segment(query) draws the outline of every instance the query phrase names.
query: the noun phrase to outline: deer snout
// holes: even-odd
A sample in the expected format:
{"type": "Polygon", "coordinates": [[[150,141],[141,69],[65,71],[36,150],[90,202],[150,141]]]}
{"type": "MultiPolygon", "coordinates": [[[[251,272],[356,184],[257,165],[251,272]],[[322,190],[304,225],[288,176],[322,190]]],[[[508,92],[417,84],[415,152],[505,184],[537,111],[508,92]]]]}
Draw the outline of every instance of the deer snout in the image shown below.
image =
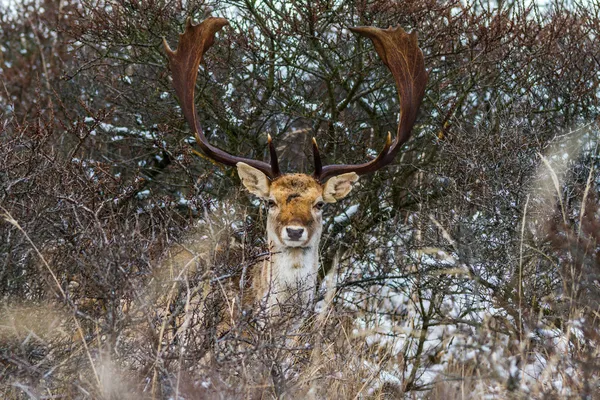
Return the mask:
{"type": "Polygon", "coordinates": [[[282,234],[282,240],[290,242],[305,242],[308,238],[308,233],[305,228],[301,226],[289,225],[284,228],[282,234]]]}
{"type": "Polygon", "coordinates": [[[303,235],[304,231],[304,228],[294,228],[286,227],[287,236],[288,236],[290,240],[292,240],[296,241],[301,239],[303,235]]]}

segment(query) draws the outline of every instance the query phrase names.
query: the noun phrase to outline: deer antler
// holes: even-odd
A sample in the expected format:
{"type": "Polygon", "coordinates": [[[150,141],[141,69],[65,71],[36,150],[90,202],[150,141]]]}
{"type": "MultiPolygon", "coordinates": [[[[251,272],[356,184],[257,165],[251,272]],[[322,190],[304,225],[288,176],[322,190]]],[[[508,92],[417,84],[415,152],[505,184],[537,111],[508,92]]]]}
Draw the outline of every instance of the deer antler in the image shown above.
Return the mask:
{"type": "Polygon", "coordinates": [[[355,27],[350,30],[371,39],[378,54],[394,76],[400,101],[400,120],[396,136],[393,142],[389,133],[383,149],[376,158],[369,162],[356,165],[334,165],[322,166],[319,150],[315,139],[313,137],[313,148],[315,168],[314,178],[322,182],[333,176],[349,172],[354,172],[360,175],[373,172],[391,163],[401,147],[409,138],[423,97],[428,79],[428,74],[425,69],[422,51],[418,46],[416,33],[407,34],[401,27],[382,29],[371,27],[355,27]]]}
{"type": "Polygon", "coordinates": [[[173,84],[185,117],[196,138],[197,142],[204,154],[218,162],[234,167],[238,162],[243,162],[261,171],[272,179],[280,175],[276,153],[270,135],[268,139],[271,163],[234,156],[210,144],[206,138],[198,121],[194,99],[194,91],[199,66],[204,54],[213,45],[215,35],[222,27],[228,24],[227,19],[210,17],[198,25],[192,25],[191,18],[187,20],[185,32],[181,36],[176,50],[172,51],[164,38],[163,41],[169,60],[169,64],[173,77],[173,84]]]}

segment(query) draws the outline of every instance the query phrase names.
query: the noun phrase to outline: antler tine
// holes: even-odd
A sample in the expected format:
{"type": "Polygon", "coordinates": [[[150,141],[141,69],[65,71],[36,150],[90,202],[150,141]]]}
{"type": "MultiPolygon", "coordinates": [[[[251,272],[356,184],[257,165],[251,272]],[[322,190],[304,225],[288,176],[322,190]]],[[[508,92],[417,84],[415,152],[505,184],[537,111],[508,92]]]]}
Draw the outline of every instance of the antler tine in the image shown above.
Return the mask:
{"type": "Polygon", "coordinates": [[[319,180],[322,173],[322,163],[318,146],[318,145],[314,136],[312,139],[313,154],[314,162],[314,172],[313,177],[314,175],[315,179],[319,180]]]}
{"type": "Polygon", "coordinates": [[[270,156],[271,164],[271,168],[272,172],[275,177],[280,175],[278,160],[275,147],[272,141],[272,137],[269,133],[267,137],[270,156]]]}
{"type": "Polygon", "coordinates": [[[210,144],[206,138],[198,121],[194,99],[194,92],[199,66],[204,54],[213,44],[216,33],[229,23],[225,18],[210,17],[197,25],[193,25],[188,17],[185,32],[180,37],[177,48],[174,52],[163,38],[163,43],[169,59],[169,64],[173,78],[173,84],[185,117],[196,138],[198,144],[204,154],[216,161],[229,166],[234,166],[241,162],[245,163],[263,172],[271,179],[276,178],[280,173],[275,149],[269,136],[269,149],[271,160],[271,164],[261,161],[234,156],[210,144]]]}
{"type": "MultiPolygon", "coordinates": [[[[394,76],[400,101],[400,120],[397,131],[397,135],[392,142],[389,132],[384,148],[374,160],[366,163],[355,165],[331,165],[322,167],[319,174],[314,173],[316,178],[322,182],[326,181],[329,177],[349,172],[355,172],[360,175],[373,172],[391,163],[404,143],[409,139],[420,105],[423,99],[428,78],[428,74],[425,69],[423,53],[418,46],[417,36],[415,32],[408,34],[400,27],[384,29],[372,27],[358,27],[349,29],[371,39],[379,56],[394,76]]],[[[315,164],[318,156],[320,165],[320,157],[315,152],[315,164]]],[[[318,169],[315,165],[315,173],[318,169]]]]}

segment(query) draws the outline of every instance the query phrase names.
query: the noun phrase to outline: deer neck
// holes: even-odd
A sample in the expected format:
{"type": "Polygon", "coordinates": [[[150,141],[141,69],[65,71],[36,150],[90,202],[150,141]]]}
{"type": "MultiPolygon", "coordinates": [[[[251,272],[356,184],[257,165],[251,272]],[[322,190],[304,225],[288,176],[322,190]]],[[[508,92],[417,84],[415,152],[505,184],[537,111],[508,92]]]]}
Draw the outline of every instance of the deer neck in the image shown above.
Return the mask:
{"type": "Polygon", "coordinates": [[[308,247],[289,247],[278,244],[277,240],[272,240],[269,236],[269,242],[271,246],[271,255],[263,270],[263,283],[266,289],[263,293],[269,296],[269,303],[285,302],[291,298],[296,298],[300,294],[299,298],[304,305],[309,304],[312,300],[317,280],[318,266],[318,249],[319,237],[315,238],[308,247]]]}

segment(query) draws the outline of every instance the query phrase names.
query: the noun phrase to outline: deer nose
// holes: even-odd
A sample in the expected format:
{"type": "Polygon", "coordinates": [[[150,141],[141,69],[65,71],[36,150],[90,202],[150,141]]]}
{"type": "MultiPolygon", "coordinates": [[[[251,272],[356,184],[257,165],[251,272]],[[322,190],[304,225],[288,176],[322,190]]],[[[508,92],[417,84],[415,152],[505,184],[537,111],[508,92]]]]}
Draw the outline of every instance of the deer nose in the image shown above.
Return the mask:
{"type": "Polygon", "coordinates": [[[290,228],[286,228],[287,236],[288,234],[289,239],[295,241],[300,240],[303,234],[304,230],[304,228],[296,228],[298,229],[290,228]]]}

